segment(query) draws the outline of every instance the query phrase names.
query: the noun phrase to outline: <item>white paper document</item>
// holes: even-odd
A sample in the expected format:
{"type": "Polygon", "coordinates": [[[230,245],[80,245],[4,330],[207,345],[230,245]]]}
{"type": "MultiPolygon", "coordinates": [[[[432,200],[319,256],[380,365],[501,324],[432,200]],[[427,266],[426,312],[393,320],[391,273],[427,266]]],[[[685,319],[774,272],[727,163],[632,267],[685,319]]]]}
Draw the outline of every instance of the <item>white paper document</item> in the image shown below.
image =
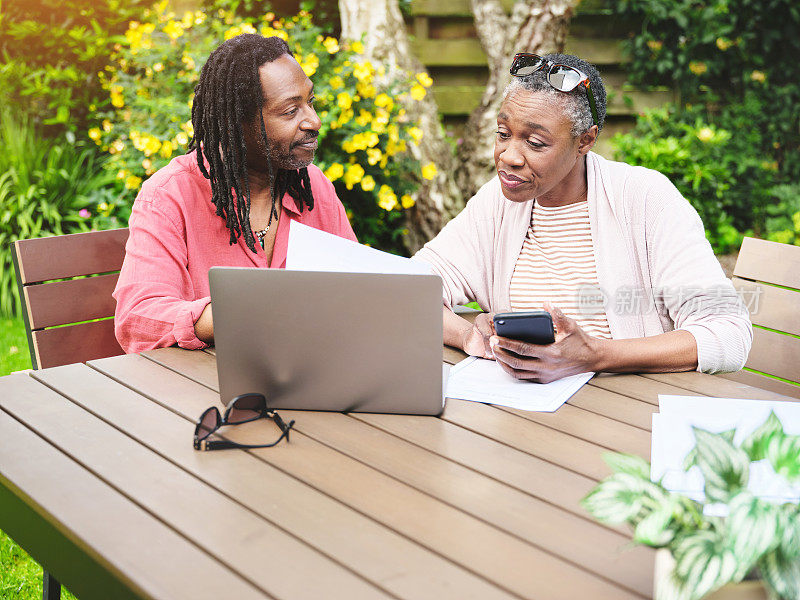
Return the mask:
{"type": "Polygon", "coordinates": [[[292,221],[290,226],[286,265],[286,270],[365,273],[406,274],[432,274],[432,268],[424,262],[415,261],[365,246],[338,236],[292,221]]]}
{"type": "Polygon", "coordinates": [[[590,372],[567,377],[547,384],[520,381],[505,372],[495,361],[473,357],[468,357],[451,368],[446,397],[492,404],[525,410],[548,412],[555,411],[595,374],[590,372]]]}
{"type": "MultiPolygon", "coordinates": [[[[787,433],[800,435],[800,402],[733,399],[685,396],[659,395],[660,412],[653,415],[651,455],[651,477],[654,482],[663,477],[662,485],[669,490],[681,493],[700,502],[704,500],[704,479],[698,467],[692,467],[687,473],[683,469],[684,460],[695,444],[692,426],[716,433],[735,429],[734,444],[738,445],[768,418],[770,411],[774,410],[787,433]]],[[[755,495],[774,502],[798,502],[800,498],[800,485],[790,485],[781,477],[776,474],[767,460],[751,463],[748,489],[755,495]]]]}

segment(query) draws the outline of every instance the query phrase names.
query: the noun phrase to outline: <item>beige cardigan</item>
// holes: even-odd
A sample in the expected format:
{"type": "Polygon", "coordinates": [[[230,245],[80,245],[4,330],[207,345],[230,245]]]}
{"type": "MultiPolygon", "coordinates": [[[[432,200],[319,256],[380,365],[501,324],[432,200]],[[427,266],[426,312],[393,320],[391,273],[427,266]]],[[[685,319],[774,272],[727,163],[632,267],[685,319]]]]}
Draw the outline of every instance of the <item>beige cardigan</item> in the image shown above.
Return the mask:
{"type": "MultiPolygon", "coordinates": [[[[748,313],[714,256],[697,212],[666,177],[656,171],[611,161],[591,152],[587,156],[588,203],[598,278],[613,339],[652,336],[679,328],[691,332],[697,342],[699,371],[713,373],[739,370],[746,361],[753,337],[748,313]]],[[[431,264],[444,281],[444,302],[449,306],[475,301],[483,308],[495,312],[510,310],[509,283],[530,223],[533,201],[514,203],[503,197],[497,176],[482,187],[465,208],[413,257],[431,264]]]]}

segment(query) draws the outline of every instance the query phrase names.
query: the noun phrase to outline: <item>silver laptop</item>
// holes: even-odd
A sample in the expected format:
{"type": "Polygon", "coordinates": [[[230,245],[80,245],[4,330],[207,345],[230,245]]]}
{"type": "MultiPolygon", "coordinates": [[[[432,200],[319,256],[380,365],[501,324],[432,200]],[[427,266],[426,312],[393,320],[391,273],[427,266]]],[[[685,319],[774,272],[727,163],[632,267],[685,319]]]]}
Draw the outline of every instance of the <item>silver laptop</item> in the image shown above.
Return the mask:
{"type": "Polygon", "coordinates": [[[221,402],[227,404],[240,393],[263,392],[270,408],[439,415],[443,408],[442,330],[442,282],[438,276],[296,271],[268,269],[215,267],[209,270],[221,402]]]}

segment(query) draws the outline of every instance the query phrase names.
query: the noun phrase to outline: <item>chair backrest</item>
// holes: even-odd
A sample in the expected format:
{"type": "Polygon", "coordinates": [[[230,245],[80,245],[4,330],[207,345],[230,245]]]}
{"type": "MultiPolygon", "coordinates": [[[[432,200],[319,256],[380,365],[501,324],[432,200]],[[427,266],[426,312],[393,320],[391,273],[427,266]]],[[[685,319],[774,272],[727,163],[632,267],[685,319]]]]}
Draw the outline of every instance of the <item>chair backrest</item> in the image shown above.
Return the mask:
{"type": "Polygon", "coordinates": [[[794,397],[800,397],[800,330],[800,247],[752,238],[744,238],[734,271],[733,283],[750,309],[754,335],[752,348],[744,370],[725,377],[794,397]]]}
{"type": "Polygon", "coordinates": [[[124,258],[128,228],[14,241],[12,252],[34,370],[123,354],[114,334],[114,321],[115,301],[112,296],[124,258]]]}

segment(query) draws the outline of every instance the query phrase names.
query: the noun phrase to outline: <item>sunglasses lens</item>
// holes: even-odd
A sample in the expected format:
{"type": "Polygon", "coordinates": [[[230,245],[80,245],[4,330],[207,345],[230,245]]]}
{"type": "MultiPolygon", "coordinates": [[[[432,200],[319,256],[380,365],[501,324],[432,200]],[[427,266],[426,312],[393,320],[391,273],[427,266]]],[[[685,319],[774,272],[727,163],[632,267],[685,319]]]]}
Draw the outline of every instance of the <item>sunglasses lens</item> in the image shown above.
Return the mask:
{"type": "Polygon", "coordinates": [[[220,422],[220,415],[216,407],[211,407],[203,413],[196,427],[195,434],[198,440],[202,441],[219,428],[220,422]]]}
{"type": "Polygon", "coordinates": [[[247,422],[259,418],[266,406],[264,395],[256,394],[241,395],[232,401],[227,413],[227,422],[231,424],[247,422]]]}
{"type": "Polygon", "coordinates": [[[543,62],[542,58],[536,55],[523,55],[515,57],[511,70],[512,74],[519,76],[527,76],[541,68],[543,62]]]}
{"type": "Polygon", "coordinates": [[[573,90],[586,77],[582,74],[573,68],[561,65],[556,65],[551,68],[548,77],[549,83],[556,89],[563,92],[568,92],[573,90]]]}

